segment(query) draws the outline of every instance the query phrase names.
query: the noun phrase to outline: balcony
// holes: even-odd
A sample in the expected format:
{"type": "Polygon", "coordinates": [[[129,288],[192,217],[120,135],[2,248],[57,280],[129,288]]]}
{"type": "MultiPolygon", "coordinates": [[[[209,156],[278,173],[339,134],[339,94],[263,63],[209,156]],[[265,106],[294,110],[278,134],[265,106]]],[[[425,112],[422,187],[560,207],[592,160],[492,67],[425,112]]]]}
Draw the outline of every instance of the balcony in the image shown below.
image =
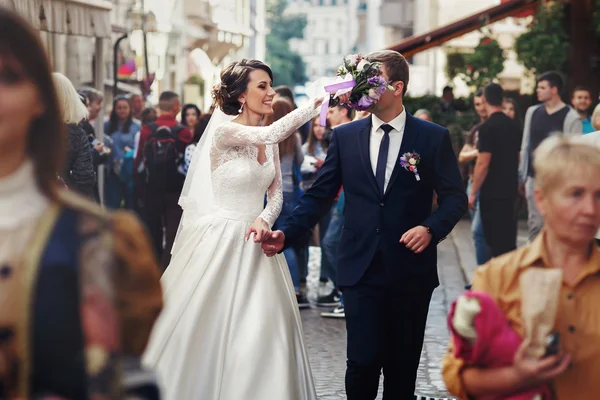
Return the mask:
{"type": "Polygon", "coordinates": [[[184,0],[184,14],[188,20],[192,22],[202,28],[207,29],[211,29],[215,27],[213,21],[212,8],[208,0],[184,0]]]}
{"type": "Polygon", "coordinates": [[[380,7],[380,23],[382,26],[406,30],[412,30],[414,21],[414,8],[415,0],[383,0],[380,7]]]}

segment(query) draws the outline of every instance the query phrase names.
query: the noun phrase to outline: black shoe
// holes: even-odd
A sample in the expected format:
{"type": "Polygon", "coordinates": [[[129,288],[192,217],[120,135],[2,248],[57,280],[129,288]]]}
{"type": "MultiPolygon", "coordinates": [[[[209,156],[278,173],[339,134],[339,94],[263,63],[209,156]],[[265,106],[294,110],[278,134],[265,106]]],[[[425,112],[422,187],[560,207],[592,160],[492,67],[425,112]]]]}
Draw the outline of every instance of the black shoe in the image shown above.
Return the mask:
{"type": "Polygon", "coordinates": [[[345,318],[345,314],[344,305],[341,305],[330,311],[321,313],[321,316],[327,318],[345,318]]]}
{"type": "Polygon", "coordinates": [[[300,309],[310,308],[310,304],[307,298],[304,294],[301,294],[297,293],[296,296],[297,302],[300,309]]]}
{"type": "Polygon", "coordinates": [[[341,300],[339,292],[335,288],[330,294],[326,296],[322,296],[318,298],[316,304],[321,307],[336,307],[340,305],[341,304],[341,300]]]}

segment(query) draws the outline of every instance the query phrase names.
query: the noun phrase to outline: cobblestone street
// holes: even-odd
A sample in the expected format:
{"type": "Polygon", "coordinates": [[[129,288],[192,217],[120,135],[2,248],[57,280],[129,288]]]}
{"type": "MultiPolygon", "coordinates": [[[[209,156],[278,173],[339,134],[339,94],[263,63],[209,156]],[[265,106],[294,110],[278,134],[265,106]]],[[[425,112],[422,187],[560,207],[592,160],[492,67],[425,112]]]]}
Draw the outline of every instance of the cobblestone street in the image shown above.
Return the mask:
{"type": "MultiPolygon", "coordinates": [[[[469,281],[476,266],[469,220],[461,220],[449,237],[438,246],[438,271],[441,285],[434,291],[430,307],[423,350],[417,380],[417,394],[439,398],[449,397],[441,376],[441,362],[448,340],[448,330],[446,326],[446,317],[449,305],[464,289],[466,276],[469,281]]],[[[339,319],[320,318],[320,312],[327,309],[314,307],[301,312],[303,320],[305,337],[318,396],[322,400],[330,400],[345,399],[344,381],[346,354],[346,341],[345,320],[339,319]]],[[[310,254],[308,283],[310,301],[316,300],[319,281],[320,248],[311,247],[310,254]]],[[[526,241],[526,224],[520,222],[518,244],[523,245],[526,241]]],[[[380,382],[380,392],[377,399],[381,399],[382,386],[380,382]]]]}

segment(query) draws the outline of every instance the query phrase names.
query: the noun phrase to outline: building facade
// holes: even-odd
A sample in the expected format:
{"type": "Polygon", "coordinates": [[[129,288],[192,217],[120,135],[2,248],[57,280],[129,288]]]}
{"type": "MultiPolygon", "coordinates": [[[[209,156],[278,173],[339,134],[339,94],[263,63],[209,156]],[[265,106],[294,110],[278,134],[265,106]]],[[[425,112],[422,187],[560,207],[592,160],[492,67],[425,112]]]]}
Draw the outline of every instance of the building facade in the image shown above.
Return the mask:
{"type": "Polygon", "coordinates": [[[182,0],[184,4],[184,13],[187,23],[197,29],[202,29],[206,34],[200,38],[189,38],[186,42],[187,51],[188,83],[185,88],[185,97],[205,110],[210,108],[212,101],[210,94],[211,89],[219,79],[219,75],[224,66],[233,61],[245,58],[264,60],[266,52],[266,9],[265,0],[182,0]],[[194,82],[201,82],[200,86],[189,82],[190,77],[194,77],[194,82]]]}
{"type": "MultiPolygon", "coordinates": [[[[486,9],[500,4],[501,0],[417,0],[381,0],[380,20],[386,31],[385,35],[386,45],[391,45],[411,36],[422,34],[466,17],[486,9]],[[402,18],[393,18],[394,15],[402,15],[402,18]]],[[[429,94],[441,95],[444,86],[449,85],[455,87],[455,96],[467,96],[471,90],[459,77],[450,82],[445,73],[446,54],[457,51],[466,52],[474,51],[483,33],[476,31],[452,40],[439,47],[424,51],[411,58],[411,82],[409,86],[409,93],[414,96],[429,94]]],[[[527,78],[523,66],[518,63],[516,55],[513,49],[515,40],[525,29],[526,21],[515,18],[509,18],[486,26],[508,56],[504,64],[504,70],[499,76],[499,82],[505,89],[529,91],[531,79],[527,78]]]]}
{"type": "Polygon", "coordinates": [[[326,76],[334,76],[338,66],[342,63],[343,57],[349,53],[358,52],[359,48],[358,37],[362,34],[362,44],[365,49],[368,45],[366,41],[368,37],[367,18],[367,1],[351,0],[291,0],[286,13],[293,15],[306,15],[307,22],[302,39],[290,39],[290,48],[301,55],[306,64],[306,73],[310,81],[326,76]],[[357,29],[359,25],[359,13],[364,24],[362,29],[357,29]],[[358,8],[362,4],[363,9],[358,8]]]}

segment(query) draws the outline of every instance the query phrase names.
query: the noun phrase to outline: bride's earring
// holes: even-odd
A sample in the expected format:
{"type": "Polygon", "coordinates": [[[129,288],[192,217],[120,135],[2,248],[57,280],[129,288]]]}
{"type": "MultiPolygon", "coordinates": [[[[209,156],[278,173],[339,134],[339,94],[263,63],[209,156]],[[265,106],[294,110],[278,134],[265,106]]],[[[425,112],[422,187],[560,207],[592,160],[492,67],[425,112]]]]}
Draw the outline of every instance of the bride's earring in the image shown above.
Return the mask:
{"type": "Polygon", "coordinates": [[[243,110],[244,103],[241,103],[241,106],[239,110],[238,111],[239,114],[241,114],[243,110]]]}

